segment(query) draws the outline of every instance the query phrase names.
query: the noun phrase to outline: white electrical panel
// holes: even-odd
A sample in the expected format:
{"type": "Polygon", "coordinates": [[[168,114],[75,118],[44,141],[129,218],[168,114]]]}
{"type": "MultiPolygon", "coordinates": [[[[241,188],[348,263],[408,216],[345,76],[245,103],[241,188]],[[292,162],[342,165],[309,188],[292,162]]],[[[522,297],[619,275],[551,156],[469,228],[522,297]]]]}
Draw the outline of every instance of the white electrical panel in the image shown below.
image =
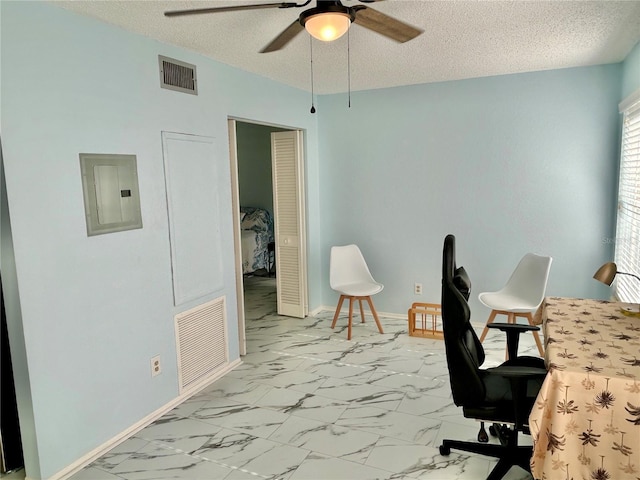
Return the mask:
{"type": "Polygon", "coordinates": [[[137,173],[136,155],[94,154],[81,153],[80,158],[83,186],[87,233],[90,236],[133,229],[142,228],[142,223],[137,173]]]}

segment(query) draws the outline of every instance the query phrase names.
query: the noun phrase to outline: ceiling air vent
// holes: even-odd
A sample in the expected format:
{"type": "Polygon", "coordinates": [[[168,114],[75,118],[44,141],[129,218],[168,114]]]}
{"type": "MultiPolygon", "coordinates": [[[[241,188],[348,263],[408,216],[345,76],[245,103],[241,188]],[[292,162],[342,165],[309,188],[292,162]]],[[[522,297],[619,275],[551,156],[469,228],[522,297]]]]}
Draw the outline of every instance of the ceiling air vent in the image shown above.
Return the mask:
{"type": "Polygon", "coordinates": [[[182,92],[197,95],[197,88],[196,69],[195,65],[190,64],[159,55],[159,63],[161,87],[168,89],[182,92]]]}

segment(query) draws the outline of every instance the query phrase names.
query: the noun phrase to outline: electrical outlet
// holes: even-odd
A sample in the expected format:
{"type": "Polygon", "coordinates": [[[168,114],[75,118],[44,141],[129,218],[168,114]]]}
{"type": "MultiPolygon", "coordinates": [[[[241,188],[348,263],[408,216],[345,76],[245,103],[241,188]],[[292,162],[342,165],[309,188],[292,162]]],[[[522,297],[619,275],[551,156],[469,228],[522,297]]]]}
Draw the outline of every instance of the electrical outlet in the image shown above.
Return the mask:
{"type": "Polygon", "coordinates": [[[161,366],[160,355],[158,355],[151,358],[151,376],[153,377],[158,375],[162,373],[161,366]]]}
{"type": "Polygon", "coordinates": [[[417,295],[422,295],[422,284],[420,283],[415,283],[414,286],[414,294],[417,295]]]}

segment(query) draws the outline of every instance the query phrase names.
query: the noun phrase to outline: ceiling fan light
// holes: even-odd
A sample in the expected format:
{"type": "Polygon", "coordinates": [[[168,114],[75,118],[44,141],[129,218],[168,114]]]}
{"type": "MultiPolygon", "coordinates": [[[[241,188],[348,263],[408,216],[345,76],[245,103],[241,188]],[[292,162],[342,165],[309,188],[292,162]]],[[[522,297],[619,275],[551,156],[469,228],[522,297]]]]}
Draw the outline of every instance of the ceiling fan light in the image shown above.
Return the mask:
{"type": "Polygon", "coordinates": [[[337,39],[346,33],[349,28],[351,23],[351,18],[347,13],[332,12],[322,13],[311,16],[305,20],[304,26],[310,35],[319,40],[329,42],[337,39]]]}

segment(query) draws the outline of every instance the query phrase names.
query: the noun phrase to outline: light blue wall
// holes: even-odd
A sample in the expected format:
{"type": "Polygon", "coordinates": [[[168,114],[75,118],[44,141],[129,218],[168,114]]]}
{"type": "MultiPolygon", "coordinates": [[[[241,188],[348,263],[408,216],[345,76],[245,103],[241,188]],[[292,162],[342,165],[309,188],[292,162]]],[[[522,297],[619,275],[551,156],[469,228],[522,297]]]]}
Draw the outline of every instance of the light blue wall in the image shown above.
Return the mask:
{"type": "Polygon", "coordinates": [[[639,41],[627,56],[623,63],[622,84],[622,90],[621,99],[623,99],[640,88],[640,43],[639,41]]]}
{"type": "Polygon", "coordinates": [[[379,310],[404,314],[414,301],[440,301],[442,243],[446,233],[456,234],[459,262],[467,267],[475,287],[471,305],[474,321],[484,321],[489,313],[476,299],[479,292],[501,288],[522,255],[530,251],[554,256],[548,290],[550,295],[596,297],[607,297],[610,291],[591,278],[595,271],[611,254],[611,245],[602,239],[612,238],[616,171],[617,149],[621,65],[607,65],[352,93],[352,109],[347,109],[343,95],[324,96],[319,99],[322,207],[324,303],[331,306],[338,299],[328,286],[328,262],[330,245],[359,243],[375,278],[386,286],[376,299],[379,310]],[[424,284],[423,296],[413,296],[414,281],[424,284]]]}
{"type": "MultiPolygon", "coordinates": [[[[10,330],[24,337],[24,357],[15,370],[28,370],[30,393],[22,388],[21,415],[25,435],[37,435],[34,445],[27,444],[27,476],[46,479],[178,396],[173,316],[194,305],[173,306],[161,131],[181,132],[215,137],[222,181],[217,185],[223,207],[222,242],[225,251],[224,288],[195,303],[226,294],[229,308],[229,346],[232,359],[238,356],[227,121],[228,116],[306,129],[307,190],[311,197],[318,197],[316,117],[309,114],[307,93],[229,67],[184,50],[156,42],[40,2],[2,2],[2,136],[8,207],[10,211],[16,273],[13,286],[20,291],[20,305],[12,294],[10,330]],[[136,154],[137,158],[143,221],[143,229],[87,238],[79,162],[79,152],[136,154]],[[199,96],[192,96],[159,88],[158,53],[195,64],[198,70],[199,96]],[[149,359],[159,353],[163,360],[163,374],[151,379],[149,359]]],[[[319,279],[312,273],[319,263],[317,204],[309,208],[310,304],[320,304],[319,279]]]]}

